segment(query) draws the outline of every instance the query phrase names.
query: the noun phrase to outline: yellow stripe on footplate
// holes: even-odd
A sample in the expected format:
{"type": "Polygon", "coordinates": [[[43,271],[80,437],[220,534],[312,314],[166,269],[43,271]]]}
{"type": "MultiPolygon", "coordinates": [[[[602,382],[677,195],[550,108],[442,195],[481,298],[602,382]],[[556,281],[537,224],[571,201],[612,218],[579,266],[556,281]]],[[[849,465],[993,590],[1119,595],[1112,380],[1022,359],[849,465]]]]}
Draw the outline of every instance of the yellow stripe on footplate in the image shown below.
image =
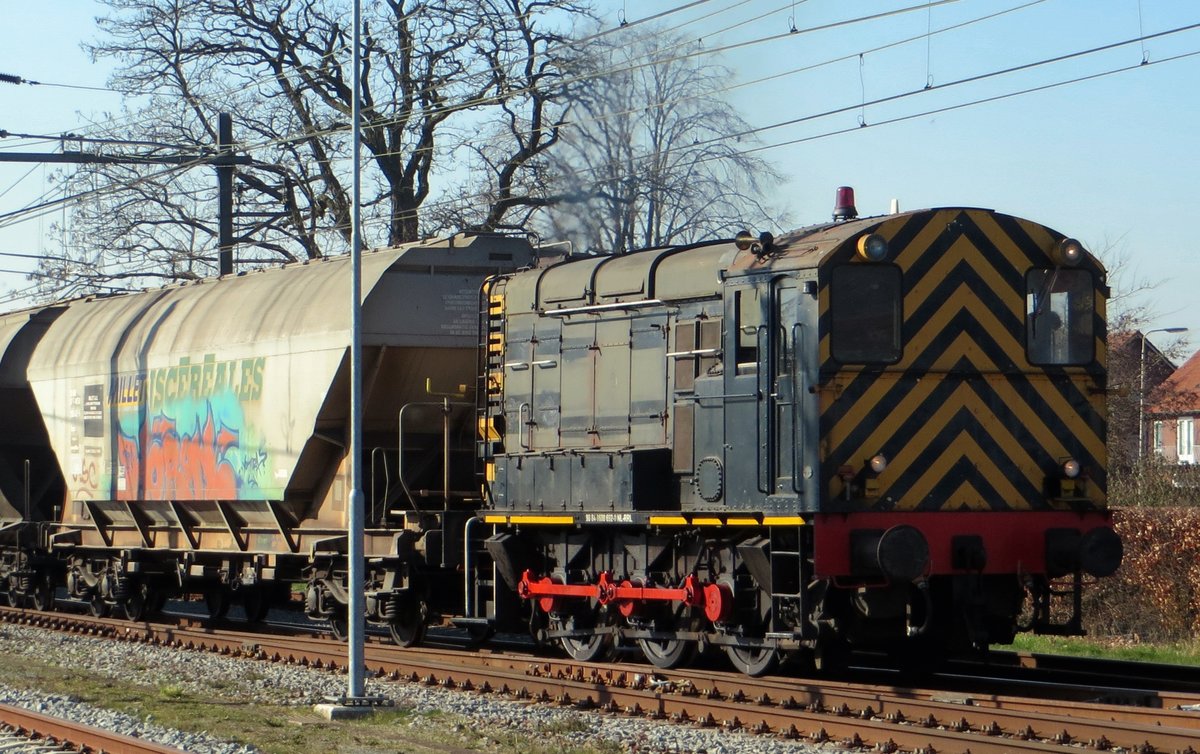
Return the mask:
{"type": "Polygon", "coordinates": [[[692,519],[692,525],[711,526],[719,526],[723,525],[722,521],[718,518],[697,517],[692,519]]]}
{"type": "Polygon", "coordinates": [[[773,526],[804,525],[804,518],[797,516],[789,516],[785,517],[764,517],[763,524],[767,526],[773,526]]]}
{"type": "Polygon", "coordinates": [[[758,525],[757,519],[753,518],[728,518],[726,524],[732,526],[754,526],[758,525]]]}
{"type": "Polygon", "coordinates": [[[515,524],[573,524],[576,520],[571,516],[511,516],[508,523],[515,524]]]}
{"type": "Polygon", "coordinates": [[[506,516],[500,515],[488,515],[484,517],[485,523],[492,524],[504,524],[507,520],[506,516]]]}
{"type": "Polygon", "coordinates": [[[651,525],[688,525],[688,521],[684,517],[678,516],[651,516],[649,520],[651,525]]]}

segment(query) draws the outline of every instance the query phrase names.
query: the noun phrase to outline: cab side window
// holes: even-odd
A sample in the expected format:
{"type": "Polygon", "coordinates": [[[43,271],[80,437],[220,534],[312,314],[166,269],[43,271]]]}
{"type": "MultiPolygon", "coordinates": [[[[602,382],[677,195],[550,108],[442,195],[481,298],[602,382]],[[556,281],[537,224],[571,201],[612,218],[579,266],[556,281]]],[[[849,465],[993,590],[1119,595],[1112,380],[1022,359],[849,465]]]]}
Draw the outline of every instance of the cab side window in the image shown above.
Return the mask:
{"type": "Polygon", "coordinates": [[[735,291],[735,327],[737,328],[735,354],[736,374],[753,374],[757,372],[759,357],[759,331],[763,327],[762,304],[758,288],[746,288],[735,291]]]}

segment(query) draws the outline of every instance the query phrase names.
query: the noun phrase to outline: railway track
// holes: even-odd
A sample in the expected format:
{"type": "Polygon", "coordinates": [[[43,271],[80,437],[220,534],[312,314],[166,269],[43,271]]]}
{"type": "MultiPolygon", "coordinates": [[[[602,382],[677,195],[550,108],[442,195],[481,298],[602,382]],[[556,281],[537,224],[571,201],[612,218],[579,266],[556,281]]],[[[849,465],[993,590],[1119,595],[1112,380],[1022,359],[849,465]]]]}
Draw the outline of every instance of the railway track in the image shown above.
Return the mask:
{"type": "MultiPolygon", "coordinates": [[[[1095,658],[1088,658],[1020,652],[994,651],[989,653],[986,667],[993,674],[1019,680],[1036,680],[1048,675],[1060,682],[1068,682],[1080,685],[1101,684],[1114,678],[1120,678],[1128,686],[1140,686],[1165,691],[1200,692],[1200,668],[1187,666],[1095,658]]],[[[955,666],[968,669],[981,669],[980,663],[960,662],[955,666]]]]}
{"type": "MultiPolygon", "coordinates": [[[[966,676],[961,667],[953,676],[931,678],[938,688],[918,689],[895,683],[777,677],[751,679],[737,673],[701,668],[665,672],[642,665],[582,663],[523,653],[430,648],[404,650],[380,641],[367,641],[365,664],[377,676],[480,693],[489,693],[610,714],[634,715],[813,741],[823,741],[886,752],[909,751],[923,754],[1126,750],[1147,754],[1169,752],[1196,754],[1200,746],[1200,682],[1194,691],[1129,687],[1121,683],[1056,684],[1044,673],[1041,680],[1027,680],[1019,694],[996,693],[993,688],[1018,682],[987,675],[966,676]]],[[[261,633],[210,627],[197,620],[177,617],[166,623],[141,623],[53,613],[37,613],[0,609],[0,618],[50,628],[336,670],[345,667],[345,645],[305,629],[261,633]]],[[[1182,676],[1168,681],[1176,689],[1187,686],[1182,676]]],[[[1007,667],[1029,665],[1030,661],[1007,663],[1007,667]]]]}
{"type": "Polygon", "coordinates": [[[73,751],[94,754],[181,754],[181,750],[156,744],[145,740],[118,734],[98,728],[42,714],[18,707],[0,704],[0,751],[20,753],[73,751]]]}

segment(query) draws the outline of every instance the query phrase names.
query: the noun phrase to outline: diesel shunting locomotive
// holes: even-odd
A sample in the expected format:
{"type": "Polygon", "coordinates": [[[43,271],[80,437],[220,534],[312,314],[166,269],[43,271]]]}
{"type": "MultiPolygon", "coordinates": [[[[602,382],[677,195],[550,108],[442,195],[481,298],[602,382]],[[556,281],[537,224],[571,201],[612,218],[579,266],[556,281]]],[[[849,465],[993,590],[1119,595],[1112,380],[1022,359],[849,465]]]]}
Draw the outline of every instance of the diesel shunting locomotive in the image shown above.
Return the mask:
{"type": "Polygon", "coordinates": [[[451,623],[482,639],[495,630],[529,630],[582,662],[634,645],[660,668],[685,664],[701,649],[722,649],[744,673],[767,673],[782,656],[809,658],[820,668],[837,667],[851,648],[878,648],[916,659],[1010,642],[1017,630],[1080,634],[1083,583],[1115,572],[1123,554],[1105,505],[1105,271],[1077,241],[1035,223],[983,209],[946,208],[859,219],[848,209],[834,222],[799,230],[605,256],[544,256],[522,239],[479,234],[373,252],[364,257],[365,430],[367,582],[347,584],[348,264],[337,258],[125,296],[92,298],[15,313],[0,321],[5,432],[0,433],[0,584],[11,602],[47,609],[57,598],[139,619],[171,597],[202,596],[214,617],[239,602],[250,621],[295,595],[309,614],[344,630],[349,589],[365,588],[368,620],[387,626],[397,643],[415,645],[430,625],[451,623]]]}

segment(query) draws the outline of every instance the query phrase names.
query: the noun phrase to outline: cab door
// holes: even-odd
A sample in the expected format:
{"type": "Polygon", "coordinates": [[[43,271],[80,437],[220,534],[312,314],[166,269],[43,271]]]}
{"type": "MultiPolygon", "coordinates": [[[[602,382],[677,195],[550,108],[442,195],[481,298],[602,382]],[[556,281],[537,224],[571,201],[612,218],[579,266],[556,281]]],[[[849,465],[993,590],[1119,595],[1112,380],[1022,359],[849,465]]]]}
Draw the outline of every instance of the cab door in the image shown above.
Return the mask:
{"type": "Polygon", "coordinates": [[[773,496],[794,496],[802,492],[802,480],[800,476],[802,435],[800,429],[802,397],[800,359],[803,334],[801,319],[801,292],[796,280],[780,279],[774,285],[769,329],[770,351],[768,359],[770,379],[769,392],[764,396],[768,417],[766,430],[770,464],[763,486],[773,496]]]}
{"type": "Polygon", "coordinates": [[[724,410],[725,468],[728,508],[760,510],[765,495],[770,493],[769,408],[766,401],[768,376],[768,323],[770,288],[765,281],[753,281],[745,284],[732,285],[726,289],[724,394],[720,396],[724,410]]]}

